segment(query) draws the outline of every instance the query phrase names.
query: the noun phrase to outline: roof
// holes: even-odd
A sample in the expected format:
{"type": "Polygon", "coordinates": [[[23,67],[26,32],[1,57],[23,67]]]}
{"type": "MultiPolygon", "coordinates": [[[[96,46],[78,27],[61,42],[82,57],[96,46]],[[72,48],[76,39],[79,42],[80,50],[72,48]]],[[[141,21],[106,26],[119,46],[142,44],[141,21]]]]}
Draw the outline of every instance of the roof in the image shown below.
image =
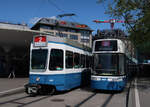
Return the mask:
{"type": "Polygon", "coordinates": [[[66,21],[56,19],[50,18],[41,18],[31,29],[35,28],[38,24],[42,24],[54,26],[58,26],[59,24],[60,27],[64,27],[78,29],[86,30],[93,31],[88,25],[78,23],[66,21]]]}
{"type": "Polygon", "coordinates": [[[16,49],[16,47],[23,48],[29,47],[31,42],[32,42],[32,39],[34,35],[42,34],[44,35],[49,34],[44,32],[33,30],[31,30],[25,26],[14,24],[4,23],[0,23],[0,47],[3,47],[6,51],[10,50],[10,49],[15,47],[16,49]]]}

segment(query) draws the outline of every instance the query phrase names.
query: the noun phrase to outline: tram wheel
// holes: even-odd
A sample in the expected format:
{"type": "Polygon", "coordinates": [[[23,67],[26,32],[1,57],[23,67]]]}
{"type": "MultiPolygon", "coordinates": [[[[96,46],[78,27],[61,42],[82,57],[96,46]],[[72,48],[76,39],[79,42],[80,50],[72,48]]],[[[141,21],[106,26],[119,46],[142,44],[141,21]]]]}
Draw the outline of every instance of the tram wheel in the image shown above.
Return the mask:
{"type": "Polygon", "coordinates": [[[41,89],[38,90],[38,93],[42,95],[52,95],[56,92],[56,88],[54,86],[44,85],[43,85],[41,89]]]}
{"type": "Polygon", "coordinates": [[[51,86],[49,91],[48,89],[48,94],[51,95],[52,95],[56,92],[56,88],[52,86],[52,88],[51,86]]]}

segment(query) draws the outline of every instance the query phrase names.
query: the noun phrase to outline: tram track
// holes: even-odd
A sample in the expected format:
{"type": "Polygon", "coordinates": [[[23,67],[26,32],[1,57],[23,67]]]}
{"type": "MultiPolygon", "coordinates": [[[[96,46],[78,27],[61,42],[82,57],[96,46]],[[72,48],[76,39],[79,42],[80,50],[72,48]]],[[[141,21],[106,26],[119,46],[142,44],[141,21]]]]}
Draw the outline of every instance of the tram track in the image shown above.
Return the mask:
{"type": "Polygon", "coordinates": [[[19,87],[19,88],[14,89],[2,92],[0,92],[0,96],[1,98],[4,97],[13,95],[21,93],[24,93],[25,89],[23,87],[19,87]]]}
{"type": "Polygon", "coordinates": [[[35,97],[31,97],[27,95],[25,95],[22,93],[16,93],[12,95],[6,96],[5,97],[17,96],[15,94],[22,94],[24,95],[17,98],[16,97],[6,101],[1,102],[0,100],[0,106],[6,105],[9,104],[17,104],[18,106],[16,107],[22,107],[35,103],[48,98],[53,96],[51,95],[43,96],[35,97]],[[22,101],[26,101],[27,102],[22,102],[22,101]],[[27,101],[28,100],[30,101],[27,101]]]}
{"type": "Polygon", "coordinates": [[[80,102],[80,103],[77,104],[73,107],[79,107],[86,102],[95,96],[97,93],[94,93],[88,97],[80,102]]]}
{"type": "MultiPolygon", "coordinates": [[[[85,102],[86,103],[93,98],[98,94],[99,94],[101,93],[94,92],[93,94],[88,97],[77,104],[72,107],[77,107],[84,106],[85,102]]],[[[110,100],[113,98],[114,94],[109,94],[111,95],[107,94],[105,95],[109,95],[106,100],[102,103],[100,107],[106,107],[110,100]]]]}
{"type": "Polygon", "coordinates": [[[130,79],[129,86],[127,89],[126,100],[126,107],[129,107],[129,103],[130,95],[131,87],[133,83],[134,79],[132,79],[131,81],[130,79]]]}
{"type": "Polygon", "coordinates": [[[105,95],[108,95],[109,95],[101,105],[100,107],[106,107],[113,98],[114,96],[115,98],[117,94],[123,94],[124,93],[126,98],[125,97],[125,101],[126,101],[124,106],[127,107],[129,107],[129,103],[130,97],[129,99],[130,95],[130,90],[132,86],[133,80],[131,80],[128,85],[126,89],[127,90],[122,91],[124,92],[120,92],[118,93],[119,92],[115,93],[106,93],[106,92],[102,93],[104,92],[98,91],[100,92],[95,92],[88,97],[77,104],[72,107],[77,107],[84,106],[84,104],[88,102],[90,99],[95,98],[93,97],[99,94],[100,95],[104,95],[104,94],[105,93],[105,95]]]}
{"type": "MultiPolygon", "coordinates": [[[[93,106],[93,103],[102,107],[110,106],[114,100],[118,99],[119,100],[124,99],[124,103],[121,103],[125,107],[129,107],[128,105],[130,98],[129,99],[130,90],[131,86],[132,88],[132,82],[131,80],[128,84],[127,89],[120,93],[108,93],[99,91],[89,90],[85,90],[77,88],[77,89],[64,93],[59,93],[55,95],[39,95],[36,97],[30,97],[26,94],[22,92],[13,94],[6,96],[4,97],[6,98],[1,98],[0,102],[0,106],[4,106],[4,107],[8,105],[8,107],[9,107],[10,104],[17,105],[17,107],[21,107],[34,105],[41,104],[46,104],[44,103],[45,101],[47,105],[49,104],[56,105],[54,104],[58,105],[58,107],[62,104],[66,107],[86,107],[87,105],[92,106],[93,106]],[[83,97],[79,97],[76,99],[77,95],[78,96],[80,95],[83,97]],[[76,100],[74,103],[73,100],[76,100]],[[69,99],[71,98],[72,100],[69,99]],[[73,97],[70,97],[71,96],[73,97]]],[[[116,103],[119,106],[120,103],[116,103]]],[[[40,105],[36,106],[39,107],[40,107],[40,105]]],[[[121,101],[123,102],[123,100],[121,101]]]]}

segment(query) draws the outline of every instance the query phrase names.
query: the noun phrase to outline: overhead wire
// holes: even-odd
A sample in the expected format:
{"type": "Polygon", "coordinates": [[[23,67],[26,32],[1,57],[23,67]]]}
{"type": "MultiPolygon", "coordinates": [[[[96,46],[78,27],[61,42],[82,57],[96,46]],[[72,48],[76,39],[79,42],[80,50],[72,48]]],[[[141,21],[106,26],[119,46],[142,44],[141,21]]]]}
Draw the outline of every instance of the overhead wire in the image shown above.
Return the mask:
{"type": "Polygon", "coordinates": [[[41,0],[40,6],[39,4],[38,7],[37,7],[35,12],[32,13],[32,17],[34,18],[30,19],[30,22],[28,23],[33,24],[35,24],[38,19],[39,19],[41,18],[37,16],[40,14],[38,14],[44,4],[44,0],[41,0]]]}
{"type": "Polygon", "coordinates": [[[65,11],[62,9],[56,4],[51,0],[48,0],[48,2],[49,4],[54,6],[57,10],[64,13],[65,11]]]}
{"type": "MultiPolygon", "coordinates": [[[[53,6],[59,11],[63,13],[64,13],[66,12],[55,3],[51,0],[47,0],[49,4],[53,6]]],[[[71,16],[67,16],[75,22],[77,21],[71,16]]]]}

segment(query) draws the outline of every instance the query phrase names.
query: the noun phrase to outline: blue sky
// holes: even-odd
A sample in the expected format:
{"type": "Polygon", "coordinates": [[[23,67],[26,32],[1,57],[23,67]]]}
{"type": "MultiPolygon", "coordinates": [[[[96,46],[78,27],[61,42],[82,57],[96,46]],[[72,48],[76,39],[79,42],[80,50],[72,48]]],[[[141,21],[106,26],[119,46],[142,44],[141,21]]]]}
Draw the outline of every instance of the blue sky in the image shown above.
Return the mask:
{"type": "MultiPolygon", "coordinates": [[[[110,29],[110,25],[108,24],[97,24],[93,22],[92,21],[96,19],[103,20],[108,20],[112,18],[107,15],[108,14],[104,14],[106,6],[106,4],[99,4],[95,2],[98,0],[0,0],[0,21],[4,22],[21,23],[27,23],[30,28],[33,24],[31,23],[33,19],[37,18],[46,17],[51,17],[66,13],[73,13],[77,15],[75,16],[62,18],[62,20],[64,20],[76,22],[84,24],[86,24],[89,26],[96,32],[97,29],[103,30],[104,29],[110,29]]],[[[115,26],[115,28],[119,28],[123,29],[125,28],[121,25],[123,24],[116,23],[115,26]]]]}

